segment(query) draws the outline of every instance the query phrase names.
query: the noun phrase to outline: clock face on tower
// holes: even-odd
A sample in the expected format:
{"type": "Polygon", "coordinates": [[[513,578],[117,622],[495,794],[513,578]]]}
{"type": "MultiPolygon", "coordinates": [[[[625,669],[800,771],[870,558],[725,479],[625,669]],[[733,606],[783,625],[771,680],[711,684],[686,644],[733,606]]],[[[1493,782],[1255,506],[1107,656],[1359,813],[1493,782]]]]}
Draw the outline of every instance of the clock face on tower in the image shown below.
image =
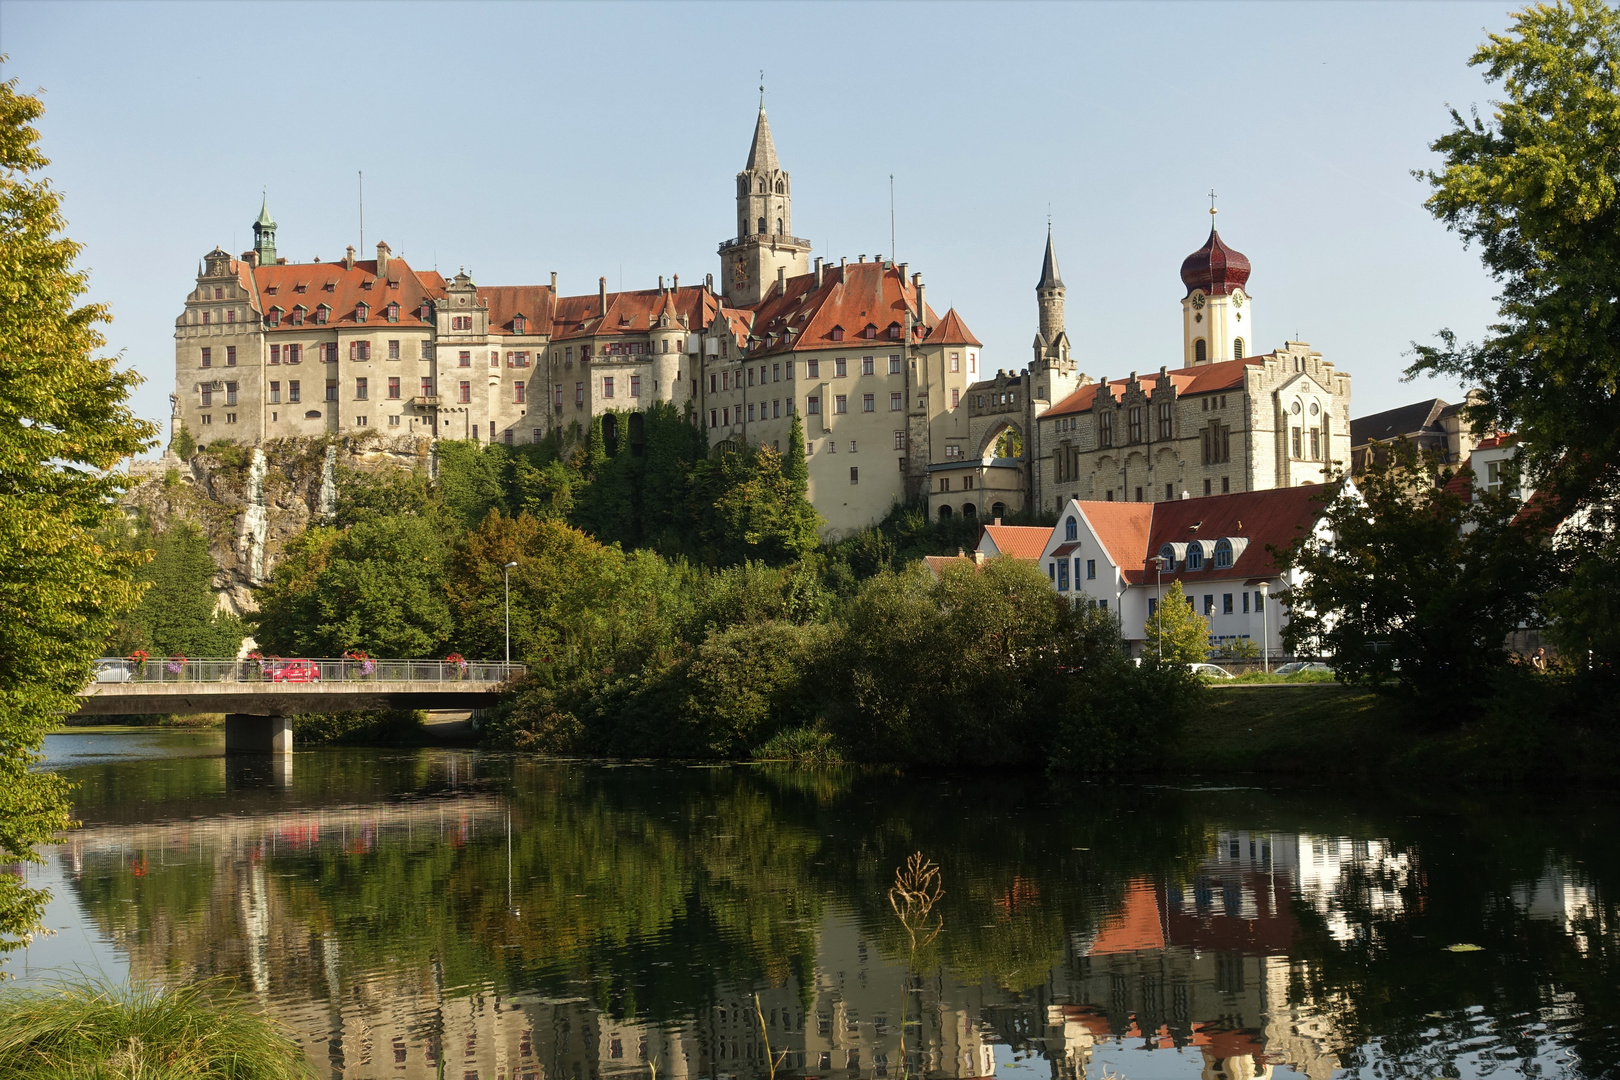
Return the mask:
{"type": "Polygon", "coordinates": [[[1243,291],[1234,289],[1232,295],[1232,303],[1235,308],[1242,308],[1245,298],[1243,291]]]}
{"type": "Polygon", "coordinates": [[[1191,299],[1192,307],[1196,310],[1201,310],[1205,305],[1205,295],[1201,292],[1194,292],[1191,299]]]}

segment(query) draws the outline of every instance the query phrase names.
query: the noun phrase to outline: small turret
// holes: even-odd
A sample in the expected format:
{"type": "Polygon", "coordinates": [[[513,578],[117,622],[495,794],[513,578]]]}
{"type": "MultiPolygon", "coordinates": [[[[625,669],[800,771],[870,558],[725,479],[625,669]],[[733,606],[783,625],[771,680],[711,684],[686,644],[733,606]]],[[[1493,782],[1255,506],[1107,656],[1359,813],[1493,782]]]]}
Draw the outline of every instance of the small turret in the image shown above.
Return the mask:
{"type": "Polygon", "coordinates": [[[253,250],[257,257],[258,266],[275,265],[277,260],[275,242],[275,237],[277,225],[268,212],[266,195],[261,206],[261,213],[253,224],[254,243],[253,250]]]}

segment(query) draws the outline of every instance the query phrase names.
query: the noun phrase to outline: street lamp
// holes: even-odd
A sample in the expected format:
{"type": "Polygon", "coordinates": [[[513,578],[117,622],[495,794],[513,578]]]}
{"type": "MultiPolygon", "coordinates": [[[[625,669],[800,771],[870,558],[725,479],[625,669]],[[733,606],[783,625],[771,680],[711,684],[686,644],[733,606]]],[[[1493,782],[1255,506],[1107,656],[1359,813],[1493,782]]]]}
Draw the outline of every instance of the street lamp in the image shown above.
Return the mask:
{"type": "Polygon", "coordinates": [[[1155,603],[1155,613],[1159,621],[1156,628],[1155,641],[1157,661],[1162,665],[1162,575],[1166,559],[1163,555],[1151,557],[1157,569],[1157,595],[1155,603]]]}
{"type": "Polygon", "coordinates": [[[1269,675],[1269,612],[1267,602],[1269,594],[1269,582],[1262,581],[1260,585],[1263,633],[1262,635],[1263,671],[1269,675]]]}
{"type": "Polygon", "coordinates": [[[510,595],[509,570],[518,566],[517,561],[511,561],[503,565],[503,576],[505,599],[505,662],[506,670],[504,674],[509,678],[510,656],[510,595]]]}

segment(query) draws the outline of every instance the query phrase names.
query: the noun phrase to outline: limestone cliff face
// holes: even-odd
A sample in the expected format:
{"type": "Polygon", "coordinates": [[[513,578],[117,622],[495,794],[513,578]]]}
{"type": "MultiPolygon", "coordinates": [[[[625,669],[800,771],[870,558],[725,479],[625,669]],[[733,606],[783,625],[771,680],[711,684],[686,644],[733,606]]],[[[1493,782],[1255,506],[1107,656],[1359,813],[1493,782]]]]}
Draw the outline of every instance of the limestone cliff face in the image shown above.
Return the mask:
{"type": "Polygon", "coordinates": [[[138,482],[124,497],[123,504],[131,514],[144,513],[158,530],[180,519],[194,522],[206,535],[217,570],[214,581],[220,607],[239,614],[256,609],[251,590],[271,574],[289,540],[330,515],[336,504],[336,477],[344,470],[433,469],[431,439],[413,436],[358,435],[326,438],[272,440],[251,448],[220,442],[198,450],[186,461],[171,450],[156,462],[139,463],[131,469],[138,482]]]}

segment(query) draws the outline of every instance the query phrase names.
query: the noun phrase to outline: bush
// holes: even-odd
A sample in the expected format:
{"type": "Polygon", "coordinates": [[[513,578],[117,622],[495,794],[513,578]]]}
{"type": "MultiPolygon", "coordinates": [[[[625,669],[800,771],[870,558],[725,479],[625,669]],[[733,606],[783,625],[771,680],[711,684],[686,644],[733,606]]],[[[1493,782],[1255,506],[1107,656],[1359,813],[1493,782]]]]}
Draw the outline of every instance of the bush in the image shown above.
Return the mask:
{"type": "Polygon", "coordinates": [[[134,1078],[164,1080],[303,1080],[314,1075],[300,1049],[274,1021],[205,985],[162,989],[146,986],[119,987],[86,981],[38,991],[12,991],[0,996],[0,1074],[15,1080],[67,1080],[71,1078],[134,1078]]]}
{"type": "Polygon", "coordinates": [[[1112,656],[1101,656],[1085,678],[1074,682],[1060,712],[1050,757],[1052,769],[1088,772],[1159,768],[1163,754],[1177,735],[1182,721],[1208,692],[1201,680],[1180,663],[1161,664],[1146,656],[1138,667],[1120,650],[1112,656]]]}
{"type": "Polygon", "coordinates": [[[425,713],[411,710],[382,710],[378,711],[348,711],[325,714],[300,714],[292,717],[294,738],[297,745],[412,745],[421,741],[425,713]]]}

